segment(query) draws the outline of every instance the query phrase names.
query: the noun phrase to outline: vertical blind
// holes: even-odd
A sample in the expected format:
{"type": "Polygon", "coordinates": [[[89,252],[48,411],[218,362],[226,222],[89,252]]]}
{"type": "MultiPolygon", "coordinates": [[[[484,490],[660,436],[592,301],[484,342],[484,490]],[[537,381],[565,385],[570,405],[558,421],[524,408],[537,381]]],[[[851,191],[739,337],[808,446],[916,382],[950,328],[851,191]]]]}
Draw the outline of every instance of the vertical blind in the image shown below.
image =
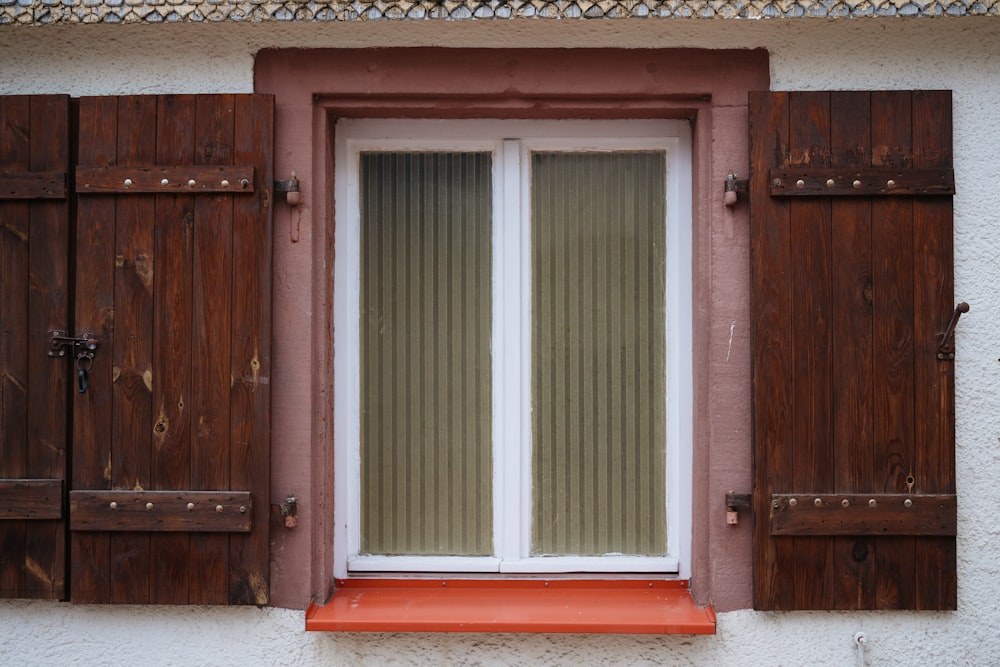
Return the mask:
{"type": "MultiPolygon", "coordinates": [[[[663,151],[562,152],[530,153],[530,331],[531,395],[531,555],[607,555],[665,556],[666,552],[666,414],[665,249],[666,157],[663,151]]],[[[517,276],[492,275],[492,155],[485,152],[363,152],[360,156],[361,287],[360,306],[361,368],[361,553],[388,555],[493,555],[491,359],[492,280],[519,280],[517,276]]],[[[528,447],[528,443],[506,442],[497,447],[528,447]]],[[[520,489],[502,490],[516,500],[520,489]]]]}
{"type": "Polygon", "coordinates": [[[532,384],[533,486],[532,554],[600,554],[661,555],[666,554],[665,451],[666,406],[665,315],[665,156],[663,152],[534,153],[531,158],[532,384]]]}
{"type": "Polygon", "coordinates": [[[361,351],[361,552],[391,555],[492,555],[491,329],[491,179],[492,159],[489,153],[370,152],[360,155],[361,272],[360,321],[361,351]]]}

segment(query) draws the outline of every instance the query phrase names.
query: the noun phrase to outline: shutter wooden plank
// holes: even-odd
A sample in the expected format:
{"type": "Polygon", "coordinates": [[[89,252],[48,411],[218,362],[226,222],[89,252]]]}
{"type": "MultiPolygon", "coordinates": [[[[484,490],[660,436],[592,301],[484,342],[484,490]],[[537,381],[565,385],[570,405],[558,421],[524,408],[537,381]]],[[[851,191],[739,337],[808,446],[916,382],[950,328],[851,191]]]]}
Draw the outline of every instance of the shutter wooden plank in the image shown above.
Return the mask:
{"type": "MultiPolygon", "coordinates": [[[[915,211],[914,223],[915,277],[914,314],[915,384],[928,390],[916,392],[915,414],[920,416],[916,424],[915,441],[916,489],[923,493],[955,493],[954,362],[936,359],[935,351],[940,333],[946,328],[954,305],[952,201],[948,196],[925,200],[915,211]]],[[[914,157],[914,167],[938,168],[952,165],[952,127],[951,95],[937,93],[915,93],[913,97],[913,134],[915,145],[921,147],[914,157]]],[[[916,555],[916,577],[921,583],[917,590],[917,609],[947,609],[957,607],[957,591],[954,574],[957,568],[955,537],[918,540],[916,555]]]]}
{"type": "MultiPolygon", "coordinates": [[[[782,443],[792,440],[791,399],[794,390],[792,377],[791,322],[792,303],[791,294],[792,264],[790,252],[789,200],[770,198],[761,171],[783,163],[783,147],[789,143],[788,95],[784,93],[751,93],[750,121],[753,132],[765,135],[767,141],[759,140],[751,143],[752,169],[750,192],[753,209],[752,281],[753,307],[753,392],[766,399],[758,400],[753,418],[756,443],[754,454],[754,517],[766,517],[770,509],[770,495],[780,489],[790,486],[793,478],[792,459],[782,450],[782,443]]],[[[778,573],[790,571],[795,562],[793,538],[770,539],[766,522],[758,518],[754,525],[756,551],[754,557],[754,606],[765,609],[792,608],[792,585],[783,585],[778,573]]]]}
{"type": "MultiPolygon", "coordinates": [[[[65,361],[47,357],[48,343],[42,333],[68,324],[69,248],[69,205],[65,200],[41,199],[30,202],[31,238],[29,258],[32,273],[29,290],[30,311],[28,321],[30,330],[28,364],[30,380],[28,395],[28,476],[35,478],[66,478],[67,367],[65,361]]],[[[26,553],[26,587],[31,597],[65,597],[64,580],[66,553],[66,533],[64,520],[31,522],[27,528],[26,553]]],[[[34,172],[66,171],[70,157],[69,98],[58,96],[39,96],[31,100],[31,148],[30,169],[34,172]]]]}
{"type": "MultiPolygon", "coordinates": [[[[0,459],[5,478],[23,478],[27,476],[27,420],[23,418],[28,408],[28,330],[22,323],[27,322],[29,309],[29,260],[30,216],[28,202],[3,202],[3,218],[0,230],[0,283],[3,287],[4,297],[0,303],[0,333],[3,337],[0,346],[0,459]]],[[[30,158],[30,100],[26,97],[0,97],[0,119],[3,123],[3,130],[0,134],[0,154],[5,169],[28,170],[30,158]]],[[[24,576],[26,524],[22,522],[3,522],[0,526],[0,594],[6,597],[21,597],[25,586],[24,576]]]]}
{"type": "MultiPolygon", "coordinates": [[[[113,357],[111,489],[136,489],[151,488],[151,460],[150,456],[152,400],[151,387],[154,383],[156,370],[151,361],[152,338],[151,319],[154,302],[152,286],[156,273],[153,246],[153,223],[156,213],[152,197],[116,198],[116,217],[114,267],[114,305],[115,329],[128,335],[116,335],[107,347],[113,357]]],[[[147,601],[150,587],[150,537],[139,533],[111,535],[110,542],[113,559],[111,598],[112,603],[142,603],[147,601]]],[[[121,165],[150,163],[155,160],[155,136],[156,110],[154,97],[118,97],[117,109],[118,119],[116,161],[121,165]]]]}
{"type": "MultiPolygon", "coordinates": [[[[203,489],[227,488],[230,480],[229,417],[230,413],[231,355],[230,342],[232,299],[232,253],[233,197],[197,197],[195,204],[194,251],[194,300],[192,317],[193,353],[201,368],[192,385],[192,412],[195,429],[192,435],[192,488],[203,489]]],[[[229,537],[224,535],[192,535],[189,562],[191,603],[200,604],[224,604],[228,602],[229,561],[229,537]]],[[[234,123],[234,98],[230,95],[197,98],[195,121],[195,162],[199,164],[228,164],[233,161],[234,123]]]]}
{"type": "MultiPolygon", "coordinates": [[[[236,99],[234,160],[267,167],[257,171],[254,198],[240,197],[234,203],[233,271],[234,279],[232,337],[231,431],[233,435],[231,466],[231,483],[234,488],[253,489],[258,499],[269,496],[270,389],[271,367],[271,217],[273,170],[270,157],[273,153],[273,98],[259,95],[236,99]]],[[[231,540],[230,602],[237,604],[265,604],[268,599],[269,562],[268,537],[266,530],[258,530],[231,540]]],[[[267,502],[255,502],[253,521],[255,526],[266,526],[268,521],[267,502]]]]}
{"type": "MultiPolygon", "coordinates": [[[[153,365],[155,377],[153,396],[154,413],[151,490],[191,489],[192,391],[193,363],[199,362],[192,355],[193,243],[194,227],[202,222],[195,219],[195,197],[191,195],[157,195],[155,255],[158,268],[154,281],[154,300],[157,305],[153,315],[153,330],[157,332],[153,352],[153,365]]],[[[156,118],[156,163],[167,165],[193,164],[194,158],[195,95],[169,95],[159,97],[156,118]]],[[[188,556],[190,541],[188,534],[160,534],[151,536],[153,586],[149,602],[182,604],[187,601],[189,582],[188,556]]]]}
{"type": "MultiPolygon", "coordinates": [[[[77,205],[75,316],[75,331],[92,331],[101,338],[104,350],[95,356],[87,393],[74,395],[72,488],[80,489],[107,489],[111,487],[112,467],[112,355],[105,352],[113,348],[114,314],[115,199],[111,197],[79,198],[77,205]]],[[[110,602],[111,580],[111,556],[109,534],[71,533],[71,599],[76,602],[105,603],[110,602]]],[[[118,105],[116,97],[82,98],[79,102],[79,138],[78,159],[81,164],[96,165],[114,164],[117,157],[117,141],[118,105]]]]}
{"type": "MultiPolygon", "coordinates": [[[[3,297],[0,301],[0,478],[47,479],[61,486],[66,474],[66,397],[67,367],[63,361],[47,358],[47,330],[65,327],[68,321],[68,275],[69,211],[66,200],[44,198],[21,202],[0,200],[0,281],[3,297]]],[[[44,95],[0,98],[0,171],[29,173],[46,176],[69,169],[69,97],[44,95]]],[[[12,520],[0,521],[0,597],[64,598],[65,542],[64,523],[49,508],[44,515],[52,519],[24,521],[12,520]]],[[[62,505],[61,491],[49,494],[49,505],[62,505]]],[[[33,483],[27,483],[23,489],[37,489],[33,483]]]]}
{"type": "MultiPolygon", "coordinates": [[[[834,491],[831,416],[832,347],[831,342],[832,309],[830,253],[832,230],[830,201],[819,198],[792,201],[790,227],[791,261],[796,270],[792,284],[792,308],[800,315],[793,318],[791,334],[796,343],[792,349],[794,394],[797,409],[792,412],[793,440],[797,445],[791,450],[795,483],[818,492],[834,491]]],[[[830,98],[829,93],[815,92],[795,95],[789,100],[791,161],[824,165],[829,158],[830,98]]],[[[797,605],[815,608],[829,608],[833,599],[832,541],[807,537],[795,538],[794,548],[800,565],[795,570],[797,578],[794,587],[797,605]]]]}
{"type": "Polygon", "coordinates": [[[954,391],[951,361],[937,359],[937,336],[946,326],[953,309],[951,199],[948,195],[840,196],[771,197],[772,173],[887,172],[947,173],[951,168],[950,95],[895,91],[884,93],[830,93],[826,112],[822,93],[755,94],[751,96],[752,312],[754,330],[755,606],[761,609],[946,609],[955,607],[954,391]],[[917,512],[882,507],[881,500],[906,493],[917,512]],[[790,511],[791,498],[820,497],[821,504],[790,511]],[[876,512],[854,504],[865,498],[877,500],[876,512]],[[789,307],[788,324],[774,313],[775,305],[789,307]],[[773,352],[783,346],[792,363],[773,352]]]}
{"type": "MultiPolygon", "coordinates": [[[[875,490],[884,493],[907,493],[910,489],[906,480],[914,471],[913,339],[912,334],[913,310],[913,203],[911,199],[875,198],[873,202],[873,279],[874,287],[875,433],[874,450],[876,459],[875,490]]],[[[876,92],[872,96],[872,162],[902,162],[912,151],[910,94],[905,91],[876,92]]],[[[877,604],[879,608],[914,608],[916,584],[913,555],[914,542],[912,537],[889,537],[881,540],[876,548],[877,604]]]]}
{"type": "MultiPolygon", "coordinates": [[[[837,490],[848,493],[872,489],[874,469],[870,454],[873,440],[872,263],[872,225],[870,200],[835,197],[831,202],[833,219],[837,221],[837,230],[833,236],[832,257],[833,291],[840,297],[834,300],[833,325],[833,349],[838,354],[833,369],[833,443],[838,456],[834,456],[833,464],[837,490]]],[[[874,540],[867,536],[853,536],[834,539],[834,579],[836,607],[843,609],[872,609],[875,605],[874,540]]],[[[844,92],[840,103],[831,106],[831,148],[835,167],[850,168],[866,167],[871,153],[870,116],[870,95],[866,92],[844,92]]]]}

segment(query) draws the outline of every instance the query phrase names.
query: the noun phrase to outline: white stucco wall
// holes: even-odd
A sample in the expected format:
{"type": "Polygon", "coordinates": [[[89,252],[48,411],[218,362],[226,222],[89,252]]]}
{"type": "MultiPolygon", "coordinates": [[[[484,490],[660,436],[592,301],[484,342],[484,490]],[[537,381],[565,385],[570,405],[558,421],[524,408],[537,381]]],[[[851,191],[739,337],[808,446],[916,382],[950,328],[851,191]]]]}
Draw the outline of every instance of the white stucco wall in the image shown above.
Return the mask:
{"type": "Polygon", "coordinates": [[[743,611],[720,614],[716,637],[679,637],[484,635],[346,635],[303,632],[303,612],[278,609],[154,608],[93,607],[43,602],[0,601],[0,665],[121,665],[548,664],[856,665],[858,657],[852,638],[859,629],[867,634],[866,664],[959,665],[1000,665],[1000,533],[995,506],[1000,502],[1000,195],[996,176],[1000,145],[1000,21],[994,18],[762,21],[672,20],[433,22],[396,23],[324,24],[0,27],[0,94],[55,92],[74,94],[251,91],[254,52],[263,47],[354,47],[382,45],[501,46],[763,47],[770,51],[774,89],[867,88],[951,88],[954,92],[956,194],[955,201],[956,297],[972,304],[958,331],[957,389],[959,528],[959,611],[951,613],[762,613],[743,611]]]}

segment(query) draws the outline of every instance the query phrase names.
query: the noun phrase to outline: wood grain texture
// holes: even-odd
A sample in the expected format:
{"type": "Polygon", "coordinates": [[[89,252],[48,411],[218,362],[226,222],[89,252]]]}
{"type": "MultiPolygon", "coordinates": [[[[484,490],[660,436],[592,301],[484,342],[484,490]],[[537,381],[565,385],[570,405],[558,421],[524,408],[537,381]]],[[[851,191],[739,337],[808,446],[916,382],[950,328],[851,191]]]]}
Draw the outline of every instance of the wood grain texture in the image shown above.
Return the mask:
{"type": "MultiPolygon", "coordinates": [[[[77,203],[75,287],[75,331],[92,331],[100,337],[105,351],[113,350],[114,314],[115,200],[112,196],[80,198],[77,203]]],[[[73,440],[71,489],[110,489],[112,476],[112,404],[113,354],[96,354],[87,393],[73,393],[73,440]]],[[[111,555],[109,534],[72,533],[71,538],[71,599],[76,602],[95,603],[110,603],[111,555]]],[[[88,97],[79,100],[78,163],[86,165],[107,165],[117,163],[117,147],[118,100],[114,97],[88,97]]]]}
{"type": "Polygon", "coordinates": [[[0,520],[18,520],[63,519],[63,479],[0,479],[0,520]]]}
{"type": "Polygon", "coordinates": [[[936,357],[936,335],[946,327],[953,307],[951,197],[874,190],[866,195],[819,191],[818,179],[831,174],[898,174],[915,182],[932,174],[947,175],[951,167],[951,104],[949,93],[894,91],[890,92],[778,93],[751,96],[752,289],[754,406],[755,606],[761,609],[947,609],[955,607],[954,385],[952,363],[936,357]],[[814,178],[808,197],[770,197],[775,174],[814,178]],[[913,505],[905,510],[855,505],[855,501],[895,497],[910,496],[913,505]],[[808,496],[820,497],[822,504],[792,510],[786,502],[808,496]],[[774,315],[775,305],[791,310],[786,321],[774,315]],[[775,357],[780,348],[791,358],[775,357]]]}
{"type": "MultiPolygon", "coordinates": [[[[48,358],[47,330],[68,325],[68,255],[70,223],[63,176],[61,197],[50,191],[49,181],[69,169],[69,98],[62,95],[0,97],[0,171],[20,182],[42,187],[31,192],[20,191],[21,201],[7,199],[0,193],[0,426],[0,478],[18,480],[47,479],[60,486],[66,475],[67,439],[66,393],[68,368],[63,360],[48,358]]],[[[65,529],[61,519],[62,493],[52,487],[40,497],[34,481],[7,487],[6,510],[17,508],[25,520],[0,521],[0,596],[57,599],[65,596],[65,529]]]]}
{"type": "Polygon", "coordinates": [[[123,491],[73,491],[69,493],[70,529],[76,531],[165,532],[247,532],[251,531],[252,501],[250,492],[181,490],[175,491],[123,491]]]}
{"type": "Polygon", "coordinates": [[[127,166],[93,167],[78,167],[75,174],[77,194],[157,194],[252,193],[254,188],[254,166],[209,166],[193,163],[176,166],[140,166],[141,163],[127,166]]]}
{"type": "Polygon", "coordinates": [[[95,228],[97,238],[80,238],[81,247],[96,256],[79,260],[78,326],[95,331],[104,315],[103,337],[90,390],[79,398],[85,416],[75,429],[85,459],[74,458],[73,499],[106,498],[99,494],[192,494],[197,492],[254,494],[240,513],[198,518],[200,510],[170,514],[156,500],[150,512],[116,512],[87,503],[71,507],[74,546],[97,548],[98,559],[75,555],[74,601],[174,604],[258,603],[267,601],[269,440],[270,274],[270,205],[273,101],[270,97],[172,95],[81,100],[81,174],[122,173],[154,164],[167,170],[250,174],[246,192],[214,188],[80,195],[81,227],[95,228]],[[238,376],[251,378],[248,397],[234,410],[238,376]],[[244,358],[233,350],[239,341],[249,341],[254,354],[244,358]],[[251,109],[250,120],[240,124],[240,109],[251,109]],[[110,297],[113,307],[100,307],[110,297]]]}

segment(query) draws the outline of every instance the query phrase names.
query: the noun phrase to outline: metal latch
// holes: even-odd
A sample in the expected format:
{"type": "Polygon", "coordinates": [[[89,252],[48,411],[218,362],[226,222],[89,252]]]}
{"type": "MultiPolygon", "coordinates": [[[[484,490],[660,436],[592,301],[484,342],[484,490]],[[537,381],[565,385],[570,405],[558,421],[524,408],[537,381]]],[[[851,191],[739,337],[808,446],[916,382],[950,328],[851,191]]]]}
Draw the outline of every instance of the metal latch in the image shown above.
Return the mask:
{"type": "Polygon", "coordinates": [[[957,324],[961,314],[969,312],[970,308],[967,302],[961,302],[955,308],[953,315],[947,328],[940,336],[937,357],[940,360],[950,361],[955,359],[955,342],[954,335],[957,324]]]}
{"type": "Polygon", "coordinates": [[[66,332],[62,330],[50,330],[48,333],[49,345],[48,356],[57,358],[66,356],[66,348],[81,348],[92,352],[96,350],[99,345],[99,339],[93,333],[82,333],[75,337],[68,336],[66,332]]]}

